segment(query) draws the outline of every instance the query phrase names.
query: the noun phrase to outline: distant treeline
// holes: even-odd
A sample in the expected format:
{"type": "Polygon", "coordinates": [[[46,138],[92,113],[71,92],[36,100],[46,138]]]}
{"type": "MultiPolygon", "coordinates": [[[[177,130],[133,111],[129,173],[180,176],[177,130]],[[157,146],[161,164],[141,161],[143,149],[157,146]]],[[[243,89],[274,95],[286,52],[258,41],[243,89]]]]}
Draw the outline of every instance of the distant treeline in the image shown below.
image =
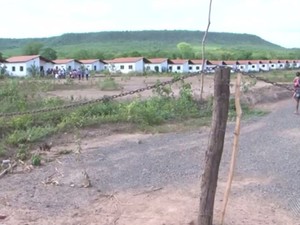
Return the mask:
{"type": "MultiPolygon", "coordinates": [[[[176,30],[172,31],[165,30],[161,31],[117,31],[89,33],[70,33],[55,37],[43,38],[17,39],[0,39],[0,57],[6,58],[11,56],[29,54],[40,54],[50,59],[61,58],[88,59],[89,58],[110,59],[119,57],[142,56],[149,58],[159,57],[174,58],[201,58],[202,54],[202,39],[205,32],[197,31],[176,30]]],[[[212,60],[260,59],[300,59],[300,49],[287,49],[262,39],[257,36],[249,34],[221,33],[213,32],[209,32],[205,44],[206,53],[206,58],[212,60]]]]}

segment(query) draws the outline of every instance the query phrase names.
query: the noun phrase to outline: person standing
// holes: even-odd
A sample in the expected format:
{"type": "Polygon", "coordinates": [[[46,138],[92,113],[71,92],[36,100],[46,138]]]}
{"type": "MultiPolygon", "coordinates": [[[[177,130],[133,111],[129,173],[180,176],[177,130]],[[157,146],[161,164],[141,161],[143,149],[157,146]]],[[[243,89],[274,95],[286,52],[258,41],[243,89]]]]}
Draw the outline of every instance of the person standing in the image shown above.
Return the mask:
{"type": "Polygon", "coordinates": [[[300,72],[296,72],[296,76],[293,81],[294,88],[294,92],[293,96],[296,102],[296,109],[294,113],[297,114],[299,114],[299,109],[300,93],[300,72]]]}
{"type": "Polygon", "coordinates": [[[86,68],[85,73],[86,80],[88,80],[89,76],[89,72],[88,68],[86,68]]]}

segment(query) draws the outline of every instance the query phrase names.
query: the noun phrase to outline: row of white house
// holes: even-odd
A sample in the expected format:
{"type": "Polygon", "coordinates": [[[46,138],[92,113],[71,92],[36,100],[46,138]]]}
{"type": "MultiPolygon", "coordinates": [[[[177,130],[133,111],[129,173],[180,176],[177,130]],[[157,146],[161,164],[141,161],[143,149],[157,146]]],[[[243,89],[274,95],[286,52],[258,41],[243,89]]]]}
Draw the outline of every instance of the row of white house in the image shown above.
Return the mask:
{"type": "Polygon", "coordinates": [[[44,72],[50,69],[62,69],[68,71],[80,69],[83,65],[85,68],[99,72],[106,70],[112,73],[119,73],[123,74],[132,73],[142,73],[146,71],[151,71],[161,73],[161,72],[190,73],[201,72],[204,65],[204,71],[212,73],[217,66],[227,66],[232,68],[232,71],[239,70],[243,72],[252,72],[267,71],[279,69],[296,69],[300,68],[300,60],[248,60],[226,61],[217,61],[205,60],[205,61],[197,59],[193,60],[189,59],[178,59],[158,58],[148,59],[140,57],[116,58],[112,60],[107,60],[93,59],[83,60],[67,59],[49,60],[39,55],[28,55],[26,56],[15,56],[4,60],[0,60],[0,66],[5,68],[9,75],[16,76],[24,76],[28,75],[28,69],[33,67],[38,68],[40,72],[44,72]]]}

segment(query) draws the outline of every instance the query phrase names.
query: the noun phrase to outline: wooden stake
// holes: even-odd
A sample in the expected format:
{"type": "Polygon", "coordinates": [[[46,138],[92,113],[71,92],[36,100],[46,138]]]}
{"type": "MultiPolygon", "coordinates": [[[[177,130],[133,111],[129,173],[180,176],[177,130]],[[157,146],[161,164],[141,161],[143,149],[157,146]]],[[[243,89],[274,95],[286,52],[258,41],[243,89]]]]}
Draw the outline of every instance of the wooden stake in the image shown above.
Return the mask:
{"type": "Polygon", "coordinates": [[[240,133],[240,124],[242,115],[242,111],[240,102],[241,90],[240,92],[241,80],[241,76],[240,72],[237,76],[235,88],[235,105],[237,117],[236,118],[236,123],[234,135],[233,149],[232,152],[230,167],[226,188],[226,190],[224,194],[222,211],[221,220],[221,225],[223,225],[224,221],[225,214],[228,201],[232,183],[236,162],[238,150],[238,146],[240,133]]]}
{"type": "Polygon", "coordinates": [[[199,206],[198,225],[212,225],[213,219],[213,213],[215,196],[217,185],[218,176],[220,163],[223,151],[224,141],[228,116],[230,91],[229,87],[230,81],[230,68],[218,68],[215,74],[214,87],[213,113],[212,118],[211,133],[208,148],[205,155],[205,164],[204,169],[201,180],[200,207],[199,206]]]}

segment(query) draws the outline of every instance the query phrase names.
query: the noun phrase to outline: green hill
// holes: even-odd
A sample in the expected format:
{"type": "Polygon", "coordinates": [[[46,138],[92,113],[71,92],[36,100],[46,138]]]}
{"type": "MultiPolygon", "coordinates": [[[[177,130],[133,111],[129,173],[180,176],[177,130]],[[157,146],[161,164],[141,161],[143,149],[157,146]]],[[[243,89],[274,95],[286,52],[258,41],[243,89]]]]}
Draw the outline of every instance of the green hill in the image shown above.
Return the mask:
{"type": "MultiPolygon", "coordinates": [[[[6,57],[23,54],[23,48],[28,44],[34,42],[42,43],[44,48],[48,47],[57,51],[59,58],[86,58],[94,56],[100,58],[110,58],[122,56],[137,56],[142,55],[146,57],[178,57],[177,43],[184,42],[190,44],[196,57],[200,56],[202,40],[204,32],[198,31],[176,30],[171,31],[167,30],[159,31],[116,31],[106,32],[84,33],[72,33],[64,34],[60,36],[44,38],[16,39],[6,39],[0,38],[0,52],[6,57]]],[[[211,57],[234,58],[241,56],[233,56],[239,52],[251,52],[253,58],[256,54],[263,55],[271,51],[275,54],[279,52],[286,52],[287,49],[275,44],[269,42],[257,36],[249,34],[223,33],[209,32],[206,41],[206,48],[211,57]]]]}

